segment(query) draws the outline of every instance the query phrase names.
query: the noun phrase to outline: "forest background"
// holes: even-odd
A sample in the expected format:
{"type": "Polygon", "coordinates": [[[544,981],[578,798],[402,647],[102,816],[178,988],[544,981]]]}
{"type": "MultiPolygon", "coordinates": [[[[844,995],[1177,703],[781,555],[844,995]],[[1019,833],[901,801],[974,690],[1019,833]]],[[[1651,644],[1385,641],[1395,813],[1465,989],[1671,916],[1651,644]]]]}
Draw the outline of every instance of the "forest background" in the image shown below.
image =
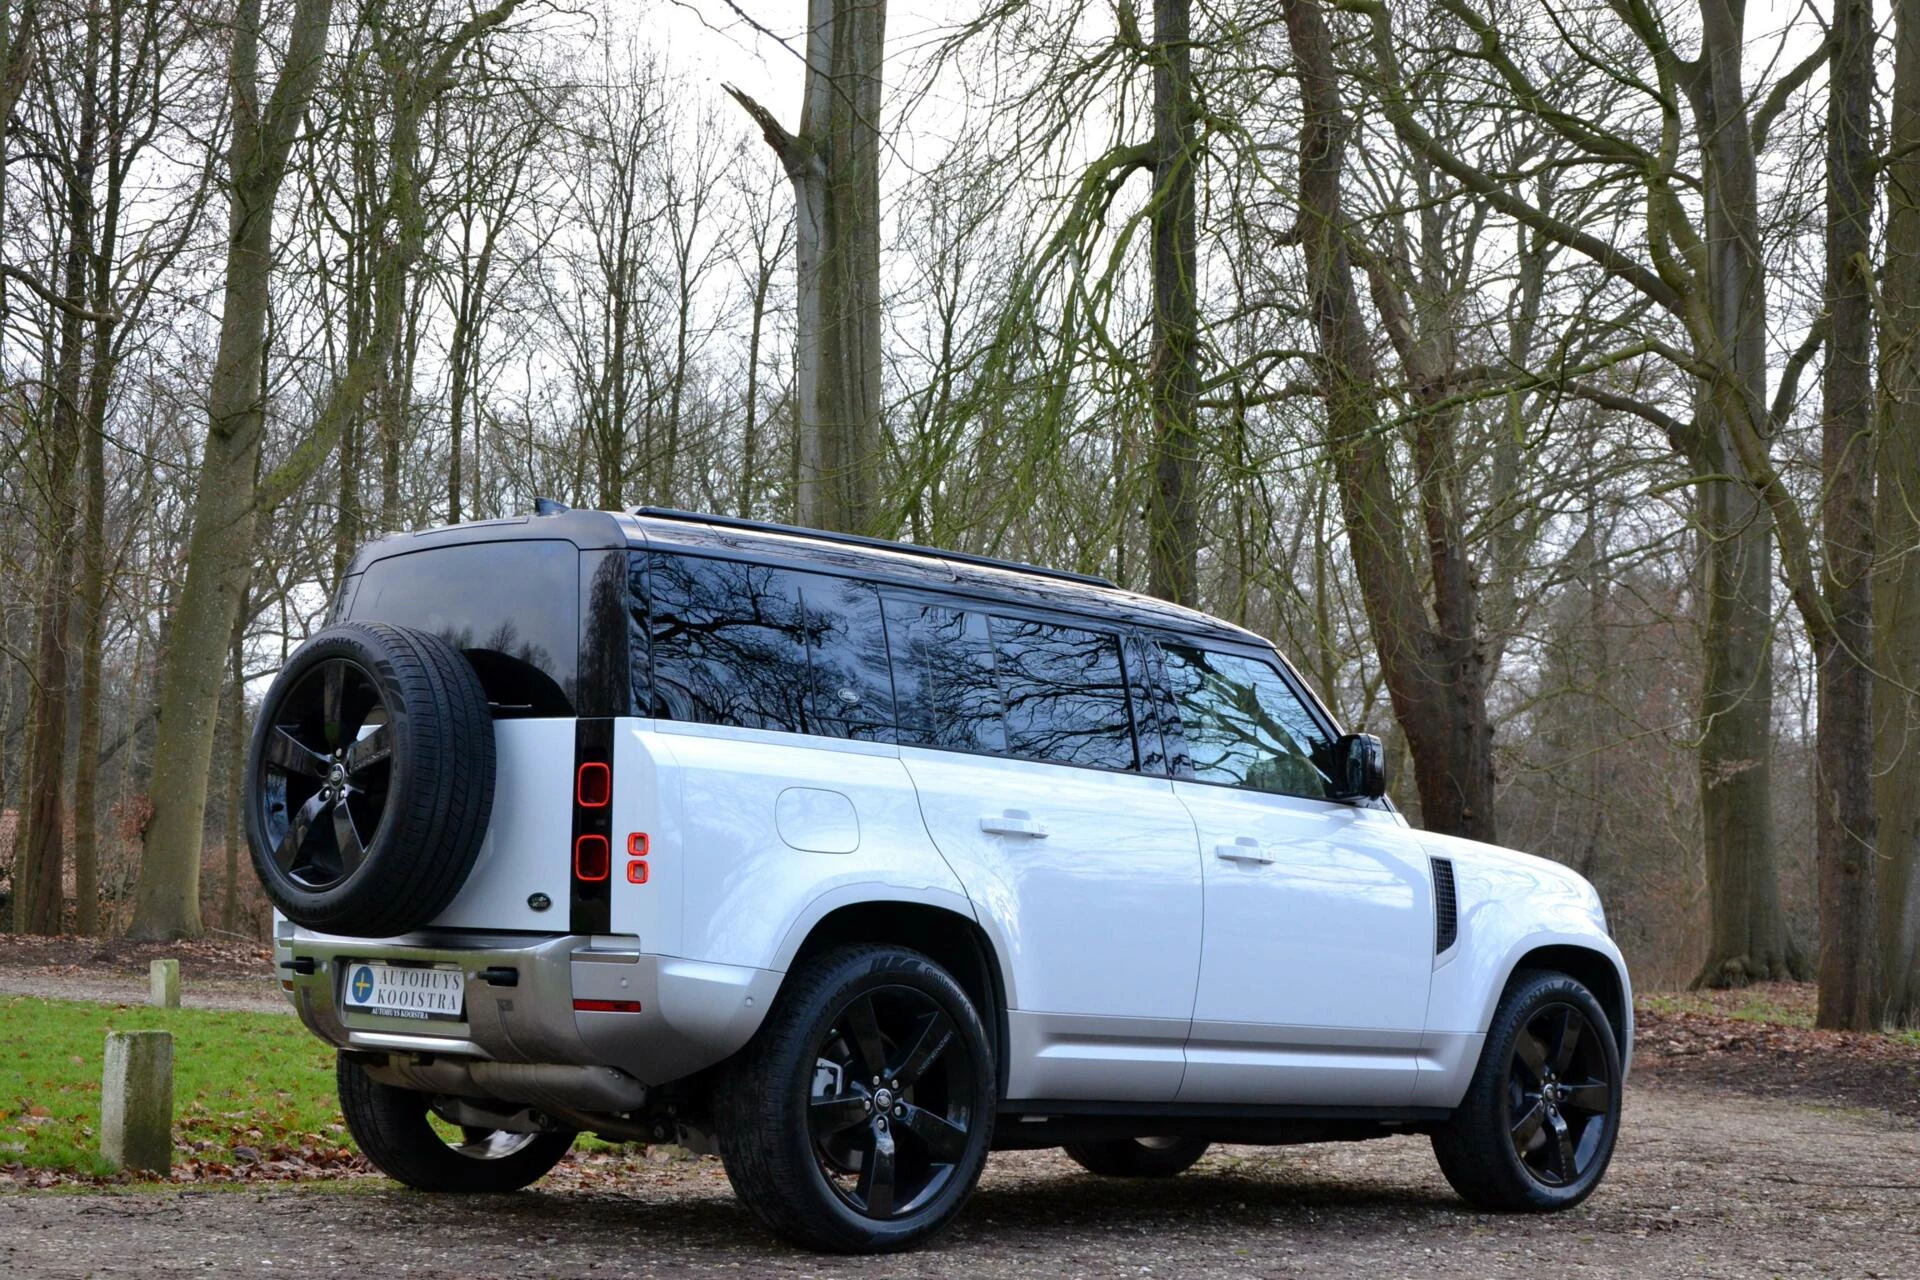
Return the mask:
{"type": "Polygon", "coordinates": [[[26,932],[259,935],[267,919],[236,833],[251,699],[320,618],[354,547],[386,532],[528,512],[536,494],[587,507],[655,504],[820,525],[1087,570],[1222,615],[1275,639],[1348,726],[1387,738],[1395,798],[1415,823],[1546,854],[1594,879],[1641,986],[1819,976],[1821,1023],[1864,1028],[1920,1014],[1920,0],[1741,4],[1739,0],[1013,0],[606,3],[519,0],[0,0],[0,511],[0,925],[26,932]]]}

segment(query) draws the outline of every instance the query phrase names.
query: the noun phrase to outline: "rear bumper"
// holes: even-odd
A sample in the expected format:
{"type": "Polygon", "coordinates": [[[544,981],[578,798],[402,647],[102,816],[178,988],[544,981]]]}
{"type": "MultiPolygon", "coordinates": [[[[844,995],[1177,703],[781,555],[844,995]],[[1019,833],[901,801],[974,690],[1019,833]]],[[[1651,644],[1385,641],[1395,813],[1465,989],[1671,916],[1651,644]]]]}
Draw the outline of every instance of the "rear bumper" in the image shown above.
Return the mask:
{"type": "Polygon", "coordinates": [[[341,1049],[483,1063],[579,1066],[614,1069],[646,1086],[662,1085],[724,1060],[749,1040],[776,993],[781,975],[768,970],[713,964],[643,953],[636,937],[541,936],[471,936],[371,940],[313,933],[284,926],[275,944],[277,970],[291,984],[290,999],[303,1022],[321,1039],[341,1049]],[[343,1009],[338,996],[343,975],[354,960],[440,966],[460,970],[464,993],[463,1020],[429,1022],[343,1009]],[[575,1001],[639,1002],[639,1012],[577,1011],[575,1001]]]}

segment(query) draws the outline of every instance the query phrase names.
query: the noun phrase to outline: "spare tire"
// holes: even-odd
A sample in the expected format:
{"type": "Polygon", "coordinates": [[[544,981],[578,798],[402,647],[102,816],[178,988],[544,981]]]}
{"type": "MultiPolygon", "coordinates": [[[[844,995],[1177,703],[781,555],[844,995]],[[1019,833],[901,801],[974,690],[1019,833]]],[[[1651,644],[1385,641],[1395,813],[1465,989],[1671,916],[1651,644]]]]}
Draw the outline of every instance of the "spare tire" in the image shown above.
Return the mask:
{"type": "Polygon", "coordinates": [[[473,669],[454,647],[430,633],[381,623],[350,622],[324,628],[298,647],[271,685],[259,711],[247,763],[246,828],[254,867],[270,900],[287,918],[317,931],[368,937],[395,936],[428,924],[453,900],[471,869],[491,818],[495,764],[493,727],[484,691],[473,669]]]}

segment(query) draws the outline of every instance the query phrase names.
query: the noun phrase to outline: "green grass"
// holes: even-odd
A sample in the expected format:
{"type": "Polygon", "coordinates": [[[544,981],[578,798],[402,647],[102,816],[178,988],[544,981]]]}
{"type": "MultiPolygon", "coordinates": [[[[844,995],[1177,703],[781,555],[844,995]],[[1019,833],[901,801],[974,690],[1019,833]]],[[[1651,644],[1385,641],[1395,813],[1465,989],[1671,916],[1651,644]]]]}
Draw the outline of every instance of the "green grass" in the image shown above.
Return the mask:
{"type": "Polygon", "coordinates": [[[1681,992],[1644,995],[1640,1002],[1644,1008],[1660,1014],[1697,1013],[1767,1024],[1805,1029],[1814,1026],[1814,1016],[1810,1007],[1783,1002],[1763,989],[1748,989],[1734,992],[1681,992]]]}
{"type": "Polygon", "coordinates": [[[203,1161],[235,1163],[234,1148],[248,1146],[266,1155],[280,1147],[349,1145],[335,1099],[332,1052],[293,1018],[276,1014],[160,1009],[0,996],[0,1165],[17,1164],[83,1175],[109,1173],[98,1153],[97,1128],[105,1034],[111,1030],[165,1029],[174,1036],[175,1141],[203,1161]]]}

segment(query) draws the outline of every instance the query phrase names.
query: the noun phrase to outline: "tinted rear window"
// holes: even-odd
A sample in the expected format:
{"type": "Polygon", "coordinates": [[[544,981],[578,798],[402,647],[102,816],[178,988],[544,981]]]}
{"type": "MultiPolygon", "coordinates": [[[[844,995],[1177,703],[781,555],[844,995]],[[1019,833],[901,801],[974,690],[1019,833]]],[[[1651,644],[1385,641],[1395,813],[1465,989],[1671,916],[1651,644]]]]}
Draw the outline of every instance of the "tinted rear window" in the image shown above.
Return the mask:
{"type": "Polygon", "coordinates": [[[377,560],[365,570],[351,603],[351,617],[411,627],[433,633],[465,653],[478,671],[497,715],[573,715],[579,642],[578,552],[570,541],[491,542],[438,548],[377,560]]]}
{"type": "Polygon", "coordinates": [[[1004,703],[1008,753],[1030,759],[1119,770],[1132,770],[1137,764],[1119,643],[1114,635],[1036,621],[993,617],[990,624],[997,674],[1004,703]]]}
{"type": "Polygon", "coordinates": [[[653,714],[680,721],[838,737],[892,740],[894,708],[879,601],[872,586],[850,580],[719,559],[659,554],[646,557],[645,591],[652,667],[653,714]]]}
{"type": "Polygon", "coordinates": [[[1007,747],[1000,692],[995,679],[993,651],[985,616],[946,606],[890,598],[885,603],[886,627],[899,706],[900,741],[914,745],[1001,754],[1007,747]]]}

